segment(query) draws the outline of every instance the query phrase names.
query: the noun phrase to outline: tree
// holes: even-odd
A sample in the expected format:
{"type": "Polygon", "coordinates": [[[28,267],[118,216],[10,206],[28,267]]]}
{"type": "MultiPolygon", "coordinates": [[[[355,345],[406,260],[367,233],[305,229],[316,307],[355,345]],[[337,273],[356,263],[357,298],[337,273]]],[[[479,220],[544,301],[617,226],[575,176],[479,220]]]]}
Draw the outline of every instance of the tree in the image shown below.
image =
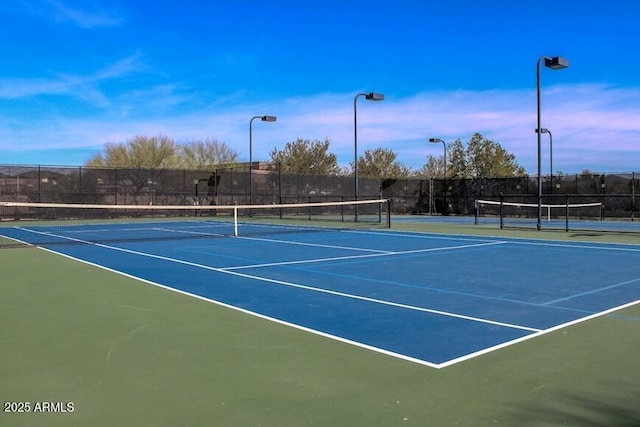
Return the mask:
{"type": "Polygon", "coordinates": [[[457,139],[447,145],[448,158],[447,173],[448,177],[461,178],[467,177],[468,160],[465,151],[464,145],[460,139],[457,139]]]}
{"type": "Polygon", "coordinates": [[[599,174],[598,172],[592,171],[588,169],[583,169],[580,175],[585,176],[590,176],[599,174]]]}
{"type": "Polygon", "coordinates": [[[521,176],[525,174],[525,169],[518,165],[513,154],[507,152],[499,143],[485,138],[480,134],[476,132],[468,142],[467,147],[467,156],[469,160],[469,172],[472,177],[502,177],[521,176]]]}
{"type": "Polygon", "coordinates": [[[403,164],[396,160],[397,156],[392,150],[383,148],[377,148],[372,150],[365,150],[362,157],[358,158],[358,174],[362,177],[393,178],[404,178],[409,176],[410,170],[403,164]]]}
{"type": "Polygon", "coordinates": [[[87,166],[99,167],[142,168],[169,168],[178,166],[177,150],[177,146],[173,139],[161,135],[156,137],[136,136],[131,140],[125,143],[110,143],[106,145],[103,153],[96,154],[87,162],[87,166]]]}
{"type": "Polygon", "coordinates": [[[156,185],[146,169],[177,168],[179,163],[177,154],[178,150],[175,141],[168,137],[160,135],[156,137],[136,136],[131,140],[124,143],[110,143],[106,145],[103,153],[96,154],[87,162],[87,166],[96,167],[114,167],[123,169],[117,178],[119,188],[127,188],[133,195],[134,204],[138,202],[137,197],[142,194],[142,189],[150,185],[156,185]]]}
{"type": "Polygon", "coordinates": [[[270,154],[272,162],[279,163],[283,173],[298,174],[336,175],[339,171],[336,154],[329,153],[330,140],[326,139],[322,141],[316,140],[312,141],[299,138],[294,141],[286,144],[283,150],[273,149],[270,154]]]}
{"type": "Polygon", "coordinates": [[[467,141],[466,146],[458,139],[447,145],[448,160],[447,171],[448,177],[461,178],[496,177],[508,177],[521,176],[525,175],[525,169],[518,164],[514,155],[503,148],[499,143],[489,139],[484,138],[481,134],[476,133],[467,141]]]}
{"type": "Polygon", "coordinates": [[[429,155],[426,162],[421,169],[417,170],[413,175],[417,177],[435,178],[444,176],[444,156],[437,157],[429,155]]]}
{"type": "Polygon", "coordinates": [[[238,158],[238,153],[233,150],[224,143],[220,143],[215,140],[208,139],[204,140],[199,140],[186,143],[180,145],[178,151],[179,163],[181,167],[188,169],[209,169],[213,166],[223,164],[236,163],[238,158]]]}

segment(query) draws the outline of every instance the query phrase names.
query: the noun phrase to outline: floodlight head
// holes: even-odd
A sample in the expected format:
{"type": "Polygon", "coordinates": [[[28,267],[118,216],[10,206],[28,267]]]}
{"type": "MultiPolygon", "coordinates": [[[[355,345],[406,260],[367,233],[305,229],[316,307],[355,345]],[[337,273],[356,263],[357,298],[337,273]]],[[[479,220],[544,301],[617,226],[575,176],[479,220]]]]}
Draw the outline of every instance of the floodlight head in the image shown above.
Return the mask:
{"type": "Polygon", "coordinates": [[[368,100],[376,101],[380,101],[384,100],[384,94],[378,93],[367,93],[369,94],[365,94],[365,98],[368,100]]]}
{"type": "Polygon", "coordinates": [[[428,142],[433,143],[442,143],[440,142],[444,143],[444,141],[442,139],[438,138],[429,138],[428,142]]]}
{"type": "Polygon", "coordinates": [[[270,116],[266,115],[261,117],[261,121],[270,122],[274,122],[278,119],[277,118],[276,116],[270,116]]]}
{"type": "MultiPolygon", "coordinates": [[[[550,131],[546,128],[540,128],[540,133],[550,133],[550,131]]],[[[538,129],[534,129],[535,133],[538,133],[538,129]]]]}
{"type": "Polygon", "coordinates": [[[560,57],[553,57],[551,58],[545,58],[544,61],[544,65],[549,68],[552,69],[556,70],[561,69],[568,68],[569,64],[569,62],[566,58],[560,57]]]}

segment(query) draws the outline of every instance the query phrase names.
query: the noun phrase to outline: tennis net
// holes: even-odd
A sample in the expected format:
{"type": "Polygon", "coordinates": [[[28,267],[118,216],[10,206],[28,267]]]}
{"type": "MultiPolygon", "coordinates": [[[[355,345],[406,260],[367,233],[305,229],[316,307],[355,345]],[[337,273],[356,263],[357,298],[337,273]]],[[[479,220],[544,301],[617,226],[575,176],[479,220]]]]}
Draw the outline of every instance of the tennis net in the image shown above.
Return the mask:
{"type": "Polygon", "coordinates": [[[13,241],[41,246],[55,244],[86,243],[100,243],[118,241],[157,240],[196,238],[205,238],[319,231],[330,229],[341,229],[390,227],[390,217],[389,200],[371,200],[261,205],[190,205],[186,206],[75,204],[0,202],[0,235],[13,241]]]}
{"type": "Polygon", "coordinates": [[[491,224],[499,223],[500,228],[511,227],[536,228],[539,215],[546,228],[564,229],[568,231],[572,223],[588,221],[601,221],[603,217],[603,204],[599,202],[574,204],[567,203],[563,204],[542,204],[511,202],[487,200],[475,200],[475,224],[491,224]]]}

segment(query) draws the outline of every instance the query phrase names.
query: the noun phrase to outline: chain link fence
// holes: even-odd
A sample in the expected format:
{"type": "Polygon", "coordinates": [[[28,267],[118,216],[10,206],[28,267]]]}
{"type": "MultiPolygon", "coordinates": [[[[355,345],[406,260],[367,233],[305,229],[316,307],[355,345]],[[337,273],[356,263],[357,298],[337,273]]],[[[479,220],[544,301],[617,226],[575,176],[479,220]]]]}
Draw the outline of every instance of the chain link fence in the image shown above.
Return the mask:
{"type": "MultiPolygon", "coordinates": [[[[130,204],[137,205],[201,205],[205,204],[228,205],[294,203],[354,200],[354,176],[289,175],[280,173],[276,164],[262,164],[253,170],[250,178],[248,165],[205,170],[140,169],[0,165],[0,201],[68,203],[130,204]]],[[[429,214],[474,215],[476,199],[499,200],[501,196],[506,200],[525,203],[537,203],[537,177],[524,176],[511,178],[443,179],[382,179],[361,177],[358,182],[358,199],[387,198],[391,200],[393,214],[429,214]]],[[[634,219],[639,207],[640,173],[580,174],[543,177],[543,204],[564,204],[569,194],[573,203],[603,202],[603,215],[607,218],[634,219]]]]}

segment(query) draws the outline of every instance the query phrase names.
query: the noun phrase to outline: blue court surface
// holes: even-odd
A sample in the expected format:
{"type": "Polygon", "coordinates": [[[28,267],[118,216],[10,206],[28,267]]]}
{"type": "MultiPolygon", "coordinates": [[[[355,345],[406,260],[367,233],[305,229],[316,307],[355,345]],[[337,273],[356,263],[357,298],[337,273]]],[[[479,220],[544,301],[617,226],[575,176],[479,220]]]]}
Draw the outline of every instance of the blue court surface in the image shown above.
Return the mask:
{"type": "Polygon", "coordinates": [[[640,246],[615,244],[573,243],[518,239],[445,235],[384,230],[323,230],[247,233],[241,224],[240,237],[216,237],[215,224],[202,221],[195,224],[184,222],[135,225],[138,231],[147,227],[156,234],[153,238],[119,239],[110,237],[127,233],[122,224],[87,224],[64,228],[34,227],[2,227],[0,234],[27,243],[144,281],[323,336],[436,368],[442,368],[638,302],[640,298],[640,246]],[[180,234],[183,238],[168,238],[180,234]]]}

